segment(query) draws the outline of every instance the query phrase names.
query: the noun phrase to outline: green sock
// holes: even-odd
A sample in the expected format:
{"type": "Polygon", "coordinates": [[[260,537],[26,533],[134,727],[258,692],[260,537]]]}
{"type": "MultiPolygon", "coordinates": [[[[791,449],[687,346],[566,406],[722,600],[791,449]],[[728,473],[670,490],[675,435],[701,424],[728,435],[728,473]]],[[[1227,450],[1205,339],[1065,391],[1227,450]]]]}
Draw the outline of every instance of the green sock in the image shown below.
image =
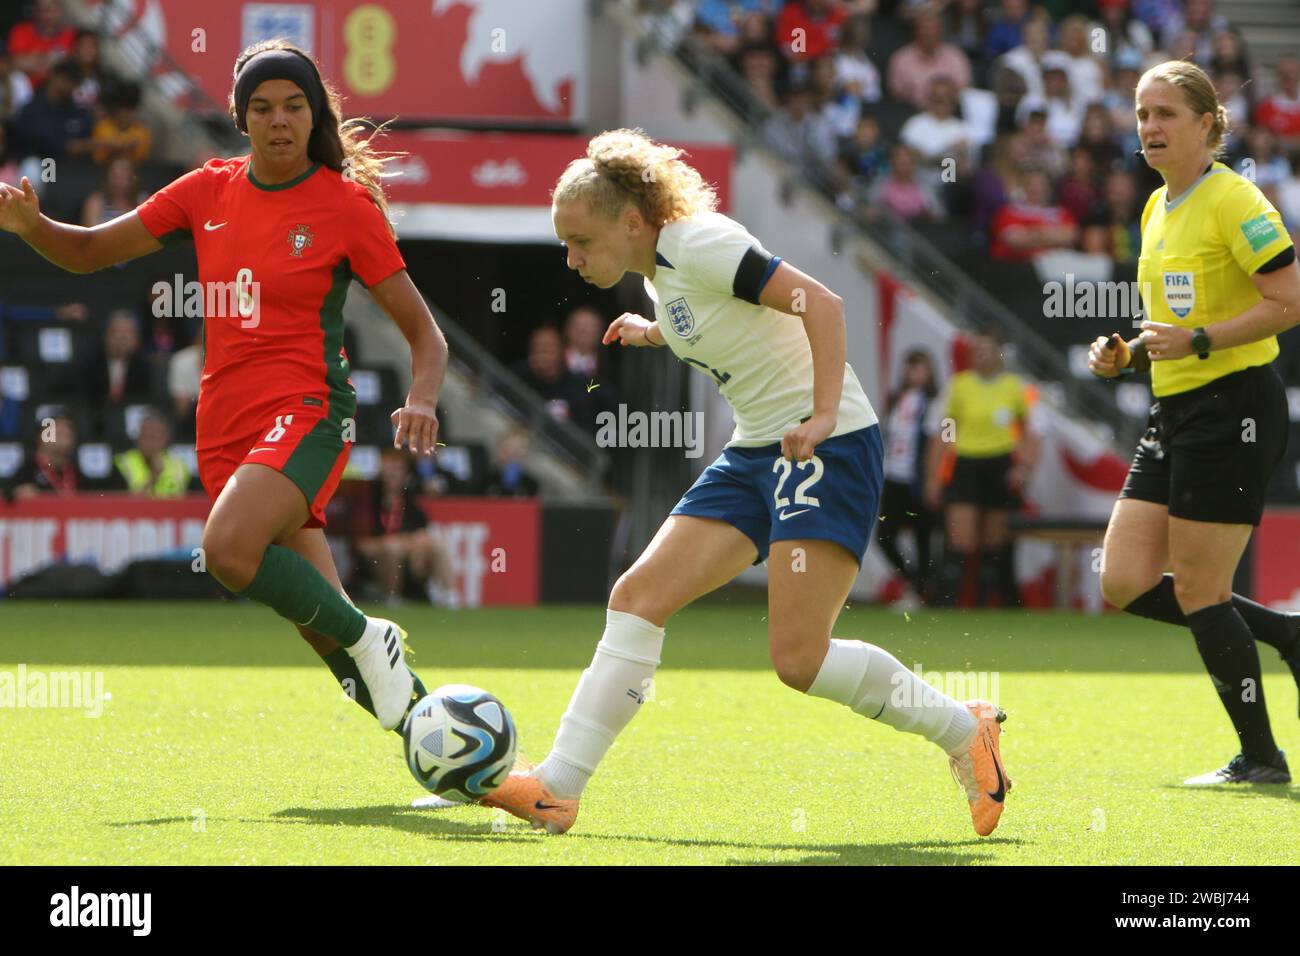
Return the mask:
{"type": "Polygon", "coordinates": [[[253,581],[239,594],[264,604],[293,623],[306,626],[335,640],[346,647],[354,645],[363,635],[366,622],[364,614],[333,588],[314,566],[299,554],[283,546],[271,545],[267,549],[253,581]]]}
{"type": "Polygon", "coordinates": [[[360,673],[354,660],[344,647],[339,647],[321,657],[348,696],[374,717],[375,712],[368,689],[361,678],[360,673]]]}
{"type": "MultiPolygon", "coordinates": [[[[323,660],[348,695],[359,705],[374,717],[375,714],[372,701],[354,660],[345,648],[340,647],[322,656],[323,660]]],[[[427,691],[418,675],[412,670],[416,700],[422,699],[427,695],[427,691]]],[[[401,737],[403,728],[399,726],[393,730],[401,737]]]]}

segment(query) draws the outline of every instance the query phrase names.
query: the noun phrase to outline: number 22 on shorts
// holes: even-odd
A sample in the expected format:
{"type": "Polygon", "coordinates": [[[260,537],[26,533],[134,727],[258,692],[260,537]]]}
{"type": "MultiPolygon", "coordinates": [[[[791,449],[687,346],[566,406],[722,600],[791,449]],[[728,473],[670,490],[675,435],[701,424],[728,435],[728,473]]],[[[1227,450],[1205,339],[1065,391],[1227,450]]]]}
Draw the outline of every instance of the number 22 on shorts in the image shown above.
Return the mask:
{"type": "MultiPolygon", "coordinates": [[[[807,491],[821,479],[825,465],[817,455],[813,455],[808,461],[792,462],[779,456],[774,462],[772,471],[780,473],[774,492],[774,503],[777,509],[784,509],[790,506],[790,499],[782,496],[782,490],[792,471],[792,467],[797,467],[802,471],[811,466],[813,472],[796,486],[794,494],[794,504],[812,507],[820,507],[819,498],[807,494],[807,491]]],[[[779,515],[782,520],[800,512],[779,515]]]]}

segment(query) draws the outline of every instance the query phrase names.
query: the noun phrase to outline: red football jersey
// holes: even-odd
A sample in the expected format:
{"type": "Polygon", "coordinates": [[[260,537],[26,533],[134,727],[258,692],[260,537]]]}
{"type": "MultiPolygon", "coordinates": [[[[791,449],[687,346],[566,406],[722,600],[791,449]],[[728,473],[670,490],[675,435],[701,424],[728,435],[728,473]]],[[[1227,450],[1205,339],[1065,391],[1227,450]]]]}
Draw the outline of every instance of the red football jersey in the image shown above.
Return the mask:
{"type": "Polygon", "coordinates": [[[318,164],[296,179],[270,187],[252,178],[249,157],[213,160],[164,187],[136,209],[144,225],[162,243],[193,240],[206,302],[219,301],[223,315],[204,314],[205,357],[197,409],[196,450],[201,451],[242,439],[284,407],[308,398],[327,407],[338,399],[355,400],[343,347],[343,302],[353,276],[369,288],[406,267],[387,222],[362,185],[318,164]],[[236,295],[214,295],[218,282],[241,293],[242,310],[230,307],[236,295]]]}

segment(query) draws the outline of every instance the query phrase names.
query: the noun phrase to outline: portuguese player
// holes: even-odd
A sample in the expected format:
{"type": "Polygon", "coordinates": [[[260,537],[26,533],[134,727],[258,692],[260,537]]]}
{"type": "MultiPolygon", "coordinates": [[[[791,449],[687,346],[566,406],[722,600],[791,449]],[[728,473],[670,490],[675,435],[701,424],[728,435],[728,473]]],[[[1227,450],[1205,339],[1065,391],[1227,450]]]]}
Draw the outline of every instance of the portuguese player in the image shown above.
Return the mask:
{"type": "Polygon", "coordinates": [[[1232,593],[1233,577],[1254,526],[1260,524],[1269,477],[1285,452],[1289,422],[1284,386],[1272,364],[1279,352],[1276,335],[1300,322],[1300,274],[1293,245],[1277,212],[1255,184],[1220,162],[1229,119],[1207,74],[1191,63],[1170,60],[1147,71],[1136,89],[1137,125],[1146,160],[1166,182],[1150,196],[1143,212],[1139,275],[1147,317],[1137,338],[1125,343],[1118,333],[1097,339],[1090,348],[1091,371],[1105,378],[1149,368],[1155,401],[1104,539],[1101,587],[1106,601],[1136,615],[1188,628],[1239,738],[1240,753],[1221,769],[1184,780],[1187,785],[1290,782],[1286,760],[1274,741],[1264,701],[1256,640],[1275,647],[1300,683],[1300,616],[1277,612],[1232,593]]]}
{"type": "Polygon", "coordinates": [[[925,683],[882,647],[831,635],[871,538],[883,481],[883,450],[876,416],[846,357],[844,303],[821,283],[770,253],[738,223],[716,212],[716,194],[674,148],[653,142],[639,131],[619,130],[598,135],[562,175],[552,197],[556,235],[568,246],[568,265],[594,286],[612,288],[628,271],[641,275],[654,307],[653,319],[624,313],[605,330],[604,343],[665,348],[716,383],[734,412],[736,431],[720,457],[688,489],[635,564],[619,578],[609,597],[604,632],[574,692],[548,758],[532,772],[516,771],[484,801],[558,834],[574,824],[582,791],[618,734],[639,710],[660,659],[667,618],[760,560],[768,559],[768,635],[772,664],[783,683],[801,693],[834,701],[875,722],[925,738],[944,752],[962,786],[976,831],[985,836],[997,826],[1009,785],[999,753],[1001,711],[984,701],[960,702],[925,683]]]}
{"type": "Polygon", "coordinates": [[[433,452],[437,435],[436,404],[446,363],[446,343],[408,275],[395,242],[378,176],[382,164],[354,121],[341,123],[339,96],[324,84],[312,59],[286,42],[272,40],[246,49],[236,60],[230,113],[251,142],[251,156],[209,162],[165,187],[133,211],[92,229],[60,223],[41,215],[31,183],[0,184],[0,227],[16,233],[45,258],[74,273],[90,272],[158,250],[168,242],[193,241],[204,290],[233,289],[231,314],[204,316],[205,357],[197,415],[196,447],[201,481],[214,502],[202,539],[207,568],[228,590],[261,602],[292,622],[358,702],[375,714],[384,729],[396,729],[421,686],[404,661],[402,629],[390,621],[365,616],[344,594],[323,533],[325,507],[340,480],[354,436],[355,397],[342,344],[344,299],[351,279],[358,278],[403,331],[411,347],[413,381],[405,406],[394,412],[395,442],[423,455],[433,452]]]}

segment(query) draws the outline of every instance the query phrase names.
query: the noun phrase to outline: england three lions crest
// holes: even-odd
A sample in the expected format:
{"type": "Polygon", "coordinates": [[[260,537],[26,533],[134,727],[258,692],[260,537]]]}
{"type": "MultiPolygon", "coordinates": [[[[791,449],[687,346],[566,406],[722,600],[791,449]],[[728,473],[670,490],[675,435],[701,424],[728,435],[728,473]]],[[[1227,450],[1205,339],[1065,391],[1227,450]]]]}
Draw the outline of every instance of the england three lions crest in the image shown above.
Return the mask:
{"type": "Polygon", "coordinates": [[[301,257],[304,250],[311,246],[313,239],[313,233],[308,225],[298,224],[289,232],[287,239],[290,246],[290,256],[301,257]]]}
{"type": "Polygon", "coordinates": [[[684,338],[689,337],[694,330],[695,322],[693,314],[685,298],[680,297],[665,304],[664,308],[668,315],[672,327],[675,333],[684,338]]]}

